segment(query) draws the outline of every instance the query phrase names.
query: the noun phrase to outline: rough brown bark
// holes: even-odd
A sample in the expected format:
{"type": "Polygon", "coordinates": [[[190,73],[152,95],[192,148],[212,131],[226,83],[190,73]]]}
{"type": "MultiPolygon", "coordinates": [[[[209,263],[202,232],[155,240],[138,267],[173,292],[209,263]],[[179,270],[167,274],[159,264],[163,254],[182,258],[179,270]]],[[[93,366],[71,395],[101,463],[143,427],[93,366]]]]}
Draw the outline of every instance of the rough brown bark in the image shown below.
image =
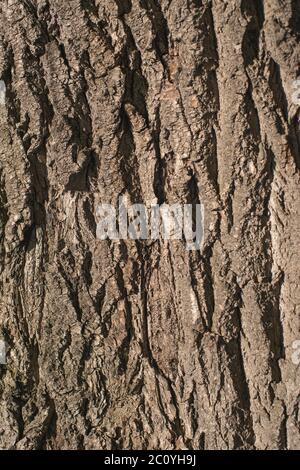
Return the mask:
{"type": "Polygon", "coordinates": [[[5,105],[0,105],[0,272],[0,337],[7,343],[7,364],[0,366],[0,446],[5,449],[300,449],[299,404],[300,367],[291,360],[293,341],[300,339],[298,251],[299,229],[299,107],[292,102],[293,83],[300,75],[300,9],[298,0],[92,0],[2,0],[0,4],[0,74],[6,85],[5,105]],[[205,235],[203,252],[187,251],[183,242],[105,241],[96,240],[95,209],[99,201],[115,204],[120,194],[127,195],[131,202],[203,202],[205,209],[205,235]]]}

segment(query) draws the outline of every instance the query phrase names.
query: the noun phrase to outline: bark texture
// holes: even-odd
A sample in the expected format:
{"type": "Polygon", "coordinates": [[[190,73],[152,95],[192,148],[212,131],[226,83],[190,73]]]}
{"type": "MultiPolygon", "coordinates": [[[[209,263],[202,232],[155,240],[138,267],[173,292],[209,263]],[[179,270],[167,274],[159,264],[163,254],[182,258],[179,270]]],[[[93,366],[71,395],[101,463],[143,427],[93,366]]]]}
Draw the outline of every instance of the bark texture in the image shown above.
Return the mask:
{"type": "Polygon", "coordinates": [[[299,400],[300,370],[292,361],[293,341],[300,339],[298,250],[299,240],[299,107],[293,101],[293,82],[300,77],[300,2],[296,0],[0,0],[0,77],[6,84],[5,104],[0,104],[0,337],[7,343],[7,365],[0,365],[0,447],[6,449],[300,449],[299,400]],[[205,236],[203,251],[187,251],[183,241],[97,241],[95,211],[100,202],[116,204],[119,195],[126,195],[131,203],[184,203],[201,201],[205,208],[205,236]]]}

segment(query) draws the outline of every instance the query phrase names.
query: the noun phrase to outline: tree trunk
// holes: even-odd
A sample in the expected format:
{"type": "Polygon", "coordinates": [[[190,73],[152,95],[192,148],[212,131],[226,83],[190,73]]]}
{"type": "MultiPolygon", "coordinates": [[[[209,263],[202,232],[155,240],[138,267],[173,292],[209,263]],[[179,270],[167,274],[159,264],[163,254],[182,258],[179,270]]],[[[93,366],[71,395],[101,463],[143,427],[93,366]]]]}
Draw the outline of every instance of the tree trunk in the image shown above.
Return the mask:
{"type": "Polygon", "coordinates": [[[32,0],[3,0],[0,7],[0,75],[5,102],[0,103],[0,339],[6,343],[6,364],[0,366],[0,446],[5,449],[300,449],[299,402],[300,373],[296,348],[300,337],[298,252],[299,236],[299,101],[296,79],[300,78],[300,17],[298,0],[32,0]],[[202,203],[204,208],[204,237],[202,250],[187,250],[183,240],[97,240],[95,213],[100,202],[116,205],[120,194],[132,203],[202,203]]]}

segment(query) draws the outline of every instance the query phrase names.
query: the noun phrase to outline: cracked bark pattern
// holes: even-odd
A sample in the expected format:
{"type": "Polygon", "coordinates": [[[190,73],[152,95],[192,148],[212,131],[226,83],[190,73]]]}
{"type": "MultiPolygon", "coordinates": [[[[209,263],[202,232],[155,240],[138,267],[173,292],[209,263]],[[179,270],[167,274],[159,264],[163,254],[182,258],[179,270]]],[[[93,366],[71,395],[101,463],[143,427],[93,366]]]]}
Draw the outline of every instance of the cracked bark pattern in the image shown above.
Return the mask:
{"type": "Polygon", "coordinates": [[[292,102],[293,81],[300,78],[300,8],[298,0],[0,0],[0,74],[6,85],[5,105],[0,106],[0,336],[7,344],[7,366],[0,366],[0,448],[27,449],[300,449],[299,404],[300,368],[291,361],[292,343],[300,337],[298,250],[299,236],[299,107],[292,102]],[[115,204],[121,193],[133,203],[172,203],[203,202],[205,209],[205,235],[203,252],[187,251],[183,242],[105,241],[96,240],[95,209],[100,202],[115,204]]]}

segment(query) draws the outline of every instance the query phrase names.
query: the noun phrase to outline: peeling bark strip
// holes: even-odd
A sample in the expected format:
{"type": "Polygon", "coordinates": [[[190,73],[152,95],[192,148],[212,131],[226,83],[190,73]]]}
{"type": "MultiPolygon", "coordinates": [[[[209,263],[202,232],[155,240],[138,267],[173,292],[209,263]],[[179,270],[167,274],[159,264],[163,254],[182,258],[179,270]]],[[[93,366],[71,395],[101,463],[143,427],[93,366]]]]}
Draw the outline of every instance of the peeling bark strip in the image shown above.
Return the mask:
{"type": "Polygon", "coordinates": [[[300,152],[299,103],[295,88],[300,77],[300,21],[298,0],[38,0],[2,0],[0,7],[0,288],[0,340],[5,344],[6,364],[0,364],[0,447],[4,449],[300,449],[299,404],[300,372],[296,346],[300,339],[299,274],[299,176],[300,152]],[[95,210],[100,203],[116,205],[121,195],[132,204],[203,204],[206,213],[203,251],[187,251],[181,240],[96,240],[95,210]]]}

